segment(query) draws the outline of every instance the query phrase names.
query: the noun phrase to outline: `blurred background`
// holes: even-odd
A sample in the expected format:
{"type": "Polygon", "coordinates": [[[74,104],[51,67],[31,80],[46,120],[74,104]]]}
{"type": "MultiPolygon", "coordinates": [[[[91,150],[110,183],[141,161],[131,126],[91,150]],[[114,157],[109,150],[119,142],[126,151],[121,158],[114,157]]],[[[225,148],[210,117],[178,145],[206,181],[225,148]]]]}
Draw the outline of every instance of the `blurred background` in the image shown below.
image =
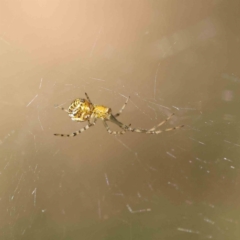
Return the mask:
{"type": "MultiPolygon", "coordinates": [[[[240,165],[239,161],[240,145],[239,109],[240,99],[240,5],[239,1],[217,0],[202,1],[182,0],[115,0],[67,0],[0,0],[0,109],[0,236],[2,240],[35,239],[64,240],[72,239],[97,240],[138,240],[239,239],[240,203],[240,165]],[[86,91],[94,103],[108,106],[116,113],[130,95],[130,100],[119,120],[134,127],[151,128],[173,113],[174,117],[160,128],[164,129],[184,124],[184,128],[155,135],[132,133],[116,136],[108,134],[100,120],[93,128],[73,138],[54,137],[54,133],[73,133],[87,124],[74,122],[58,106],[68,107],[74,98],[83,98],[86,91]]],[[[116,125],[111,124],[111,129],[118,130],[116,125]]]]}

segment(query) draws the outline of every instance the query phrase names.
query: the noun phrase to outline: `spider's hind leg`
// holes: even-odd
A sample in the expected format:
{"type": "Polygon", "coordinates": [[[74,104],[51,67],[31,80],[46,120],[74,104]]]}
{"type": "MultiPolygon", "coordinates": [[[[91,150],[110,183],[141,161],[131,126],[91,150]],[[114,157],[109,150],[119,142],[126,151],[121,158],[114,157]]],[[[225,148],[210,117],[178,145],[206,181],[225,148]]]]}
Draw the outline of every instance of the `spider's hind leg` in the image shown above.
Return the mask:
{"type": "Polygon", "coordinates": [[[109,134],[117,135],[126,133],[126,131],[112,131],[109,127],[106,121],[103,121],[104,126],[109,134]]]}
{"type": "Polygon", "coordinates": [[[117,120],[117,118],[113,115],[111,115],[109,119],[109,121],[110,121],[118,126],[125,131],[129,131],[131,124],[128,125],[128,126],[124,124],[117,120]]]}
{"type": "Polygon", "coordinates": [[[156,131],[156,127],[157,128],[161,126],[167,122],[174,114],[173,112],[168,118],[161,122],[156,126],[148,130],[150,131],[147,132],[155,132],[153,133],[158,134],[165,131],[170,131],[179,129],[183,127],[184,127],[184,125],[176,126],[177,127],[168,128],[164,130],[160,130],[156,131]]]}
{"type": "Polygon", "coordinates": [[[166,123],[170,118],[171,120],[171,118],[174,114],[173,112],[169,117],[164,120],[157,125],[150,129],[148,130],[151,131],[155,131],[156,129],[157,128],[161,126],[166,123]]]}
{"type": "Polygon", "coordinates": [[[159,134],[163,132],[168,131],[176,130],[180,128],[184,127],[184,125],[179,126],[165,129],[166,130],[155,130],[159,127],[166,123],[174,114],[171,114],[170,116],[163,121],[161,122],[157,125],[150,129],[133,128],[132,129],[129,125],[128,130],[128,131],[140,133],[153,134],[159,134]]]}

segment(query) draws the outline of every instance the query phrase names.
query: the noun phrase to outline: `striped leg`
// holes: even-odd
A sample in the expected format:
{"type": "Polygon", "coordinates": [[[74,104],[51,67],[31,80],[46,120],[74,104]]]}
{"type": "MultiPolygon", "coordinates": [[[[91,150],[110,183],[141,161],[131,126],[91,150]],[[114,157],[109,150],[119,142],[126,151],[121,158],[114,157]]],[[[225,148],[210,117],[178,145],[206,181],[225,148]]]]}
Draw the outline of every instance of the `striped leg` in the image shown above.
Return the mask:
{"type": "Polygon", "coordinates": [[[104,126],[109,134],[115,134],[113,135],[123,134],[127,132],[125,131],[114,131],[110,130],[110,129],[106,121],[103,121],[104,126]]]}
{"type": "Polygon", "coordinates": [[[161,126],[167,122],[174,114],[173,112],[168,118],[161,122],[156,126],[150,129],[149,128],[149,132],[154,131],[156,135],[157,134],[158,134],[165,131],[169,131],[176,130],[180,128],[184,127],[184,125],[181,125],[176,127],[168,128],[164,130],[161,130],[155,131],[156,129],[157,128],[161,126]]]}
{"type": "Polygon", "coordinates": [[[69,114],[71,113],[66,109],[62,107],[61,106],[61,110],[62,110],[68,113],[69,114]]]}
{"type": "Polygon", "coordinates": [[[116,117],[120,116],[121,112],[122,113],[128,102],[130,97],[128,97],[126,101],[122,107],[119,112],[114,115],[116,117]]]}
{"type": "Polygon", "coordinates": [[[64,111],[68,113],[69,114],[71,113],[66,109],[62,107],[58,106],[55,107],[58,108],[59,108],[64,111]]]}
{"type": "MultiPolygon", "coordinates": [[[[184,125],[179,126],[171,128],[168,128],[164,130],[160,130],[156,131],[156,128],[160,127],[162,125],[166,122],[171,118],[173,114],[170,116],[165,120],[161,122],[156,126],[150,129],[133,128],[132,129],[131,124],[127,126],[116,119],[112,114],[108,120],[117,125],[125,131],[122,132],[131,131],[129,132],[134,132],[150,134],[158,134],[165,131],[169,131],[178,129],[184,126],[184,125]]],[[[108,130],[112,131],[108,128],[107,130],[108,130]]]]}
{"type": "Polygon", "coordinates": [[[173,128],[168,128],[162,131],[158,130],[160,131],[155,131],[155,134],[158,134],[165,131],[170,131],[179,129],[185,126],[183,125],[179,125],[181,126],[171,127],[173,128]]]}
{"type": "Polygon", "coordinates": [[[70,134],[54,134],[55,136],[68,137],[74,137],[78,135],[86,130],[88,130],[88,129],[96,124],[96,119],[95,119],[93,114],[92,113],[91,120],[93,120],[91,124],[91,121],[87,121],[89,122],[88,125],[87,125],[79,130],[70,134]]]}
{"type": "Polygon", "coordinates": [[[164,130],[152,131],[154,130],[148,129],[150,130],[146,129],[133,128],[129,127],[128,130],[128,131],[140,133],[153,134],[159,134],[163,132],[168,131],[176,130],[185,126],[183,125],[175,127],[171,128],[168,128],[164,130]]]}
{"type": "Polygon", "coordinates": [[[128,130],[132,132],[144,133],[149,134],[157,134],[161,133],[165,131],[169,131],[176,130],[180,128],[184,127],[184,125],[179,126],[165,129],[166,130],[160,130],[156,131],[156,129],[166,123],[174,114],[175,113],[171,114],[168,118],[161,122],[159,124],[152,128],[147,130],[148,129],[143,129],[133,128],[129,127],[128,130]]]}
{"type": "Polygon", "coordinates": [[[95,125],[95,123],[91,123],[93,124],[89,124],[77,131],[73,133],[69,134],[54,134],[55,136],[68,137],[74,137],[78,135],[86,130],[87,130],[91,127],[95,125]]]}
{"type": "Polygon", "coordinates": [[[157,125],[154,127],[148,130],[151,131],[155,131],[155,129],[161,126],[167,122],[174,114],[173,112],[168,118],[161,122],[157,125]]]}
{"type": "Polygon", "coordinates": [[[72,121],[82,122],[82,118],[76,118],[72,112],[70,112],[66,109],[62,107],[57,107],[64,111],[68,113],[70,118],[71,118],[72,121]]]}
{"type": "Polygon", "coordinates": [[[86,97],[89,102],[92,103],[87,93],[85,92],[86,97]]]}

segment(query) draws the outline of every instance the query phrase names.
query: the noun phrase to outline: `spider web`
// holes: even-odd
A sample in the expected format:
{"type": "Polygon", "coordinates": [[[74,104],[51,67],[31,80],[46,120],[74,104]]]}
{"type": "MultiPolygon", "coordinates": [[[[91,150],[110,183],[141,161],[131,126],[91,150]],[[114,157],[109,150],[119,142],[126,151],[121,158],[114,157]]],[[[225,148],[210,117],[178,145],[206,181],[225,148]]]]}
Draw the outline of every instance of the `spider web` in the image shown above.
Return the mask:
{"type": "MultiPolygon", "coordinates": [[[[200,13],[199,6],[193,6],[191,1],[182,5],[177,1],[170,4],[163,1],[140,2],[138,12],[135,4],[105,3],[99,1],[96,6],[89,3],[86,13],[80,8],[81,4],[75,1],[70,11],[61,3],[55,20],[52,14],[58,7],[52,2],[45,11],[44,3],[40,6],[41,14],[23,1],[22,9],[19,13],[14,4],[10,6],[17,20],[7,21],[8,17],[3,15],[2,24],[5,34],[0,39],[2,67],[1,106],[2,110],[0,144],[1,161],[0,165],[1,239],[142,239],[239,239],[239,163],[238,159],[240,146],[239,133],[240,73],[238,63],[239,30],[234,28],[238,15],[238,5],[224,1],[212,1],[202,4],[200,13]],[[91,128],[76,137],[66,138],[54,137],[54,133],[72,133],[88,124],[71,121],[65,112],[60,110],[57,106],[67,107],[74,98],[84,98],[84,91],[88,94],[93,103],[110,107],[116,114],[129,96],[131,97],[119,120],[125,124],[146,129],[152,128],[174,112],[174,116],[159,129],[163,129],[185,124],[184,128],[155,135],[132,133],[116,136],[108,134],[100,120],[91,128]],[[31,41],[18,36],[10,30],[12,26],[26,33],[32,31],[43,40],[43,44],[33,37],[31,41]],[[105,22],[102,15],[89,15],[94,7],[103,8],[111,22],[105,22]],[[25,16],[34,27],[26,27],[20,16],[25,16]],[[67,37],[60,41],[63,31],[69,31],[67,37]],[[85,17],[88,21],[89,29],[83,24],[85,17]],[[70,20],[63,21],[66,12],[70,20]],[[86,15],[78,19],[79,11],[86,15]],[[187,16],[182,20],[182,14],[187,16]],[[56,33],[51,33],[56,27],[56,33]],[[76,25],[77,18],[80,26],[76,25]]],[[[108,123],[112,130],[119,130],[116,125],[108,123]]]]}

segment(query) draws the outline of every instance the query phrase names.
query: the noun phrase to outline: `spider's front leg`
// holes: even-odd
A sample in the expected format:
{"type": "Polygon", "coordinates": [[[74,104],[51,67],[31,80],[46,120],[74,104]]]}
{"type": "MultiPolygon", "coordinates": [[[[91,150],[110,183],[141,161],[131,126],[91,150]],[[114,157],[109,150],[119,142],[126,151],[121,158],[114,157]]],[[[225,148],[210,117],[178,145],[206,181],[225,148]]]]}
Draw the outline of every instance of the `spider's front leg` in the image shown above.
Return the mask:
{"type": "Polygon", "coordinates": [[[64,107],[57,106],[54,108],[59,108],[64,111],[68,113],[69,115],[70,113],[67,108],[66,110],[64,107]]]}
{"type": "Polygon", "coordinates": [[[85,95],[87,99],[90,103],[92,103],[87,93],[85,91],[85,95]]]}
{"type": "Polygon", "coordinates": [[[96,117],[95,119],[94,114],[92,114],[90,120],[86,126],[77,131],[70,134],[54,134],[55,136],[68,137],[74,137],[87,130],[91,127],[95,125],[96,123],[96,117]]]}

